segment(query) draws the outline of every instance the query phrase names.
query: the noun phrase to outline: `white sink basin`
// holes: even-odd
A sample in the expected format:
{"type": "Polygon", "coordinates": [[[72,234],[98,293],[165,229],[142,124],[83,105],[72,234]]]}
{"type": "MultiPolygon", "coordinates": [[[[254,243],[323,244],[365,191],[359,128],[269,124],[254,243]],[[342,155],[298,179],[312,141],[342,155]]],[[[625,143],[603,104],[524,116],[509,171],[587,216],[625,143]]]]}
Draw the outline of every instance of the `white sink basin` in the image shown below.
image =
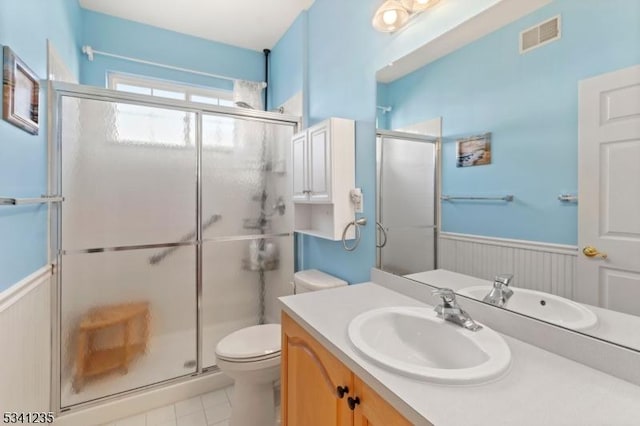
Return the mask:
{"type": "MultiPolygon", "coordinates": [[[[516,312],[571,329],[578,330],[583,330],[595,327],[598,323],[598,318],[595,313],[583,305],[561,297],[538,291],[520,288],[512,287],[514,294],[508,301],[505,308],[516,312]]],[[[481,300],[490,292],[493,286],[475,286],[462,289],[456,292],[462,295],[481,300]]]]}
{"type": "Polygon", "coordinates": [[[411,377],[444,384],[468,384],[485,382],[499,377],[509,368],[512,353],[503,338],[498,334],[485,326],[481,330],[474,332],[440,319],[432,308],[392,307],[372,310],[359,315],[350,322],[348,329],[348,335],[355,348],[364,356],[383,367],[411,377]]]}

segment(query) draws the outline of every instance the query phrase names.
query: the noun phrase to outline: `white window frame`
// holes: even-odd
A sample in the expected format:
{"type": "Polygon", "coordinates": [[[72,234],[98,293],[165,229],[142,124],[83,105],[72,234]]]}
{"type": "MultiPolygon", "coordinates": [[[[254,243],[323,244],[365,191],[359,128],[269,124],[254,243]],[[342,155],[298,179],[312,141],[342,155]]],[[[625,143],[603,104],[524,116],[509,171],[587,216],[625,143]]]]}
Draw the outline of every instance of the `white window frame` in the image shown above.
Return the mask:
{"type": "Polygon", "coordinates": [[[233,101],[233,92],[227,90],[215,89],[199,86],[195,86],[140,76],[129,74],[110,72],[108,74],[108,88],[114,90],[118,84],[123,84],[154,89],[185,93],[186,101],[191,101],[192,95],[201,96],[220,99],[219,100],[233,101]]]}
{"type": "MultiPolygon", "coordinates": [[[[192,96],[199,96],[217,99],[219,103],[206,103],[202,105],[219,105],[220,100],[231,102],[233,101],[233,92],[225,90],[208,88],[200,86],[195,86],[141,76],[114,72],[107,73],[107,86],[109,89],[116,90],[118,84],[122,84],[150,89],[153,91],[154,89],[181,93],[185,94],[185,101],[192,102],[192,96]]],[[[209,149],[226,152],[233,150],[233,146],[226,144],[209,145],[204,148],[209,149]]],[[[185,148],[190,146],[189,141],[185,140],[185,148]]],[[[148,144],[151,146],[157,146],[153,144],[148,144]]],[[[181,148],[177,146],[172,148],[181,148]]]]}

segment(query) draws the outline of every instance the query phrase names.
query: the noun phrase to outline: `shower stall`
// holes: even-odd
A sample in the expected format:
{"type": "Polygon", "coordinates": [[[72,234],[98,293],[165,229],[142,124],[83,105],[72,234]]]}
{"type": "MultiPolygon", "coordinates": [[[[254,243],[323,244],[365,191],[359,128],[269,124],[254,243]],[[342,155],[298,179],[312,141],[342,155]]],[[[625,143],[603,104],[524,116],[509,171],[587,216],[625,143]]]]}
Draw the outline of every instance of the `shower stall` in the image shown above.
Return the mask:
{"type": "Polygon", "coordinates": [[[427,271],[435,269],[437,264],[437,247],[438,187],[439,167],[438,163],[439,137],[378,129],[377,133],[376,148],[376,213],[377,217],[376,228],[376,266],[383,270],[402,275],[427,271]]]}
{"type": "Polygon", "coordinates": [[[239,328],[278,320],[276,297],[287,293],[294,266],[290,185],[290,142],[299,125],[299,117],[245,109],[213,106],[53,82],[53,136],[50,143],[50,193],[64,197],[64,201],[51,209],[51,254],[55,267],[52,404],[59,411],[87,406],[167,384],[177,383],[217,372],[214,347],[221,338],[239,328]]]}

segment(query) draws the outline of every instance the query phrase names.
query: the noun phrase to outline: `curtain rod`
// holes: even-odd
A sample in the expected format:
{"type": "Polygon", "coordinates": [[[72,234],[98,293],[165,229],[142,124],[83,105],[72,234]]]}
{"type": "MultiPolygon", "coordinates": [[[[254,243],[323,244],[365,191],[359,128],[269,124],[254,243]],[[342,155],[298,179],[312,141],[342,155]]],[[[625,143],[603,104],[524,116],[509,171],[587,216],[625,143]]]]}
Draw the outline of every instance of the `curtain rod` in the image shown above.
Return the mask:
{"type": "MultiPolygon", "coordinates": [[[[172,70],[210,77],[230,81],[242,80],[237,78],[233,78],[226,76],[180,67],[169,65],[159,63],[126,56],[114,54],[93,49],[90,45],[84,45],[82,48],[82,52],[86,55],[89,61],[94,61],[94,55],[100,55],[128,61],[172,70]]],[[[261,81],[263,88],[267,88],[267,83],[261,81]]]]}

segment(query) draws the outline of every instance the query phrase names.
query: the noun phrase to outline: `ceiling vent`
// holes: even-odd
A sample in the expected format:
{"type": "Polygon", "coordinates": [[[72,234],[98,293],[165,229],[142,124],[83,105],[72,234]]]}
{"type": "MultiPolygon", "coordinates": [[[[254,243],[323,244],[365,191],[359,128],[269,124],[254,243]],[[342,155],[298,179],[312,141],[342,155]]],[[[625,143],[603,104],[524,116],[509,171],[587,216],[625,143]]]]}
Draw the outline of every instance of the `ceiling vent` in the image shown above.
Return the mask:
{"type": "Polygon", "coordinates": [[[561,16],[557,16],[528,29],[520,33],[520,53],[522,54],[557,40],[561,38],[561,16]]]}

